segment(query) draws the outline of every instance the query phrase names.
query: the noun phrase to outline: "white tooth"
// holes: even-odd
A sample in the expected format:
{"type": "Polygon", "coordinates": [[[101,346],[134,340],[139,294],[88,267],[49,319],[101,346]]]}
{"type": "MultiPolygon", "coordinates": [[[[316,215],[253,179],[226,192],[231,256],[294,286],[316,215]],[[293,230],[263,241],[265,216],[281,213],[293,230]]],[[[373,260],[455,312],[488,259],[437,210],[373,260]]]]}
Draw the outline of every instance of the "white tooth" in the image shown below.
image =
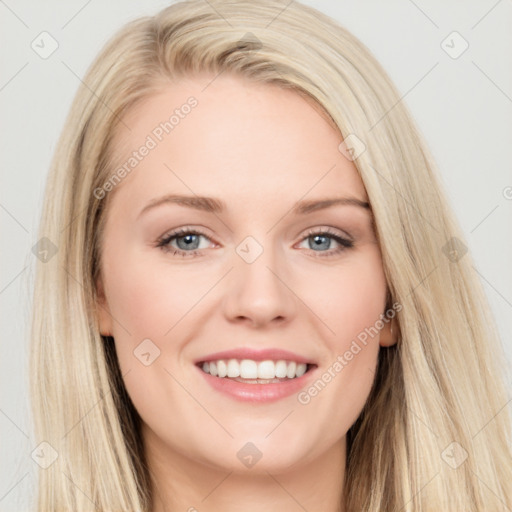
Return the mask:
{"type": "Polygon", "coordinates": [[[271,360],[267,360],[259,362],[258,367],[258,378],[265,379],[274,379],[275,377],[275,365],[273,361],[271,360]]]}
{"type": "Polygon", "coordinates": [[[290,378],[290,379],[295,377],[296,371],[296,366],[297,366],[295,362],[289,362],[287,368],[287,377],[290,378]]]}
{"type": "Polygon", "coordinates": [[[218,377],[225,377],[227,374],[227,369],[226,362],[223,360],[218,360],[217,363],[217,367],[218,377]]]}
{"type": "Polygon", "coordinates": [[[227,377],[234,378],[239,377],[240,375],[240,366],[237,360],[235,359],[230,359],[227,364],[227,377]]]}
{"type": "Polygon", "coordinates": [[[276,362],[275,367],[275,377],[278,378],[285,378],[287,375],[287,365],[286,361],[282,360],[280,360],[276,362]]]}
{"type": "Polygon", "coordinates": [[[307,364],[303,363],[297,363],[293,361],[288,362],[284,360],[272,361],[274,360],[257,361],[246,359],[240,361],[235,359],[204,362],[202,366],[203,371],[209,373],[213,376],[233,378],[250,379],[260,379],[271,380],[276,378],[281,379],[286,377],[289,379],[302,376],[307,370],[307,364]]]}
{"type": "Polygon", "coordinates": [[[256,379],[258,376],[258,366],[255,361],[251,360],[243,359],[240,364],[240,377],[247,379],[256,379]]]}
{"type": "Polygon", "coordinates": [[[296,376],[299,377],[303,375],[306,372],[307,366],[305,363],[301,363],[297,365],[296,372],[296,376]]]}

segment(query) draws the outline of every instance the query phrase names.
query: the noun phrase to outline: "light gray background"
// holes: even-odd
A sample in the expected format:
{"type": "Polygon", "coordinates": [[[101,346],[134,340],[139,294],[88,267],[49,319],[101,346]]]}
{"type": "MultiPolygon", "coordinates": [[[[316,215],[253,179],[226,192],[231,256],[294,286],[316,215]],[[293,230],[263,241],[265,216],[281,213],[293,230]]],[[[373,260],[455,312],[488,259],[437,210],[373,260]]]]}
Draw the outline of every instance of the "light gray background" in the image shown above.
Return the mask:
{"type": "MultiPolygon", "coordinates": [[[[498,321],[509,360],[512,361],[512,142],[512,58],[512,0],[453,1],[397,0],[389,1],[323,0],[304,2],[336,18],[370,48],[396,83],[425,137],[442,173],[442,178],[476,261],[476,266],[498,321]],[[470,44],[468,50],[455,60],[442,49],[441,42],[455,30],[470,44]]],[[[1,317],[0,398],[0,511],[28,510],[29,496],[35,487],[36,466],[30,457],[35,444],[31,436],[27,395],[28,324],[34,259],[31,249],[35,242],[44,184],[51,156],[73,97],[87,67],[106,40],[127,21],[141,15],[152,15],[169,2],[140,0],[102,2],[98,0],[48,1],[0,0],[0,15],[3,29],[0,33],[1,54],[0,105],[2,119],[0,213],[2,236],[0,288],[1,317]],[[42,59],[30,46],[45,30],[58,42],[58,48],[48,59],[42,59]]]]}

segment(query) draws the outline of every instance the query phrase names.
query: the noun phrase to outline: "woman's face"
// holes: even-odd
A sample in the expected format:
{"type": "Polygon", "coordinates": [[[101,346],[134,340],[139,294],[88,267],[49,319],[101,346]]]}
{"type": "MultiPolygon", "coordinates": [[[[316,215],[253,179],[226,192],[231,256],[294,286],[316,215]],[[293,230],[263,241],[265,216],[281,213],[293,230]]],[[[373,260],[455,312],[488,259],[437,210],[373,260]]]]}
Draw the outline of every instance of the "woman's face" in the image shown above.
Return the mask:
{"type": "Polygon", "coordinates": [[[369,208],[360,204],[369,200],[354,165],[339,148],[342,137],[309,102],[293,92],[223,75],[183,80],[133,108],[123,120],[126,127],[117,136],[118,176],[108,209],[102,249],[99,316],[101,334],[113,336],[126,388],[143,422],[143,434],[148,450],[162,460],[181,459],[234,471],[276,471],[313,461],[338,448],[344,450],[346,433],[359,415],[371,389],[380,345],[388,344],[388,324],[377,334],[367,335],[385,312],[386,284],[369,208]],[[277,370],[278,382],[250,381],[258,375],[271,380],[277,370]],[[290,379],[305,367],[294,363],[308,363],[306,374],[290,379]],[[328,204],[323,201],[341,198],[351,201],[328,204]],[[249,382],[239,382],[234,376],[240,372],[249,382]],[[201,365],[206,361],[212,374],[206,374],[201,365]],[[231,377],[217,375],[229,370],[231,377]],[[118,171],[125,162],[125,174],[118,171]]]}

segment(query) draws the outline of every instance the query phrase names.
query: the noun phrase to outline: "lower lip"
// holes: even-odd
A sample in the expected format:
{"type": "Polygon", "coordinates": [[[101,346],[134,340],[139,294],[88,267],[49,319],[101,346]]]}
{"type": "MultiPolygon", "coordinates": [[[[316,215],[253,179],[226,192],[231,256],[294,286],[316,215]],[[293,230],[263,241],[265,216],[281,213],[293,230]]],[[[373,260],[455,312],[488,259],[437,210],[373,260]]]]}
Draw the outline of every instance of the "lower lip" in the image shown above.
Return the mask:
{"type": "Polygon", "coordinates": [[[215,389],[237,400],[247,402],[273,402],[299,392],[305,385],[315,371],[317,367],[312,368],[300,377],[285,380],[276,383],[262,384],[249,384],[236,381],[226,377],[215,377],[205,372],[197,366],[195,366],[209,384],[215,389]]]}

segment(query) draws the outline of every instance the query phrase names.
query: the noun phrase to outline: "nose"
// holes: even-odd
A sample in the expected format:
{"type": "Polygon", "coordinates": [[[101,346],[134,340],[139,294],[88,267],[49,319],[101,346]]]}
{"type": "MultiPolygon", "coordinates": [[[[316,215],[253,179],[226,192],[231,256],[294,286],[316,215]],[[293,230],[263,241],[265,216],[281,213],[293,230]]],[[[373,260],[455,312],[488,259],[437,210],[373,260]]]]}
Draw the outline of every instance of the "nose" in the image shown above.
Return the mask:
{"type": "Polygon", "coordinates": [[[225,315],[230,322],[245,323],[252,327],[262,327],[268,324],[276,323],[283,324],[289,322],[295,314],[297,303],[297,298],[292,289],[284,267],[278,264],[270,249],[266,249],[256,260],[251,263],[246,262],[236,254],[234,268],[229,274],[226,284],[226,294],[223,306],[225,315]]]}

